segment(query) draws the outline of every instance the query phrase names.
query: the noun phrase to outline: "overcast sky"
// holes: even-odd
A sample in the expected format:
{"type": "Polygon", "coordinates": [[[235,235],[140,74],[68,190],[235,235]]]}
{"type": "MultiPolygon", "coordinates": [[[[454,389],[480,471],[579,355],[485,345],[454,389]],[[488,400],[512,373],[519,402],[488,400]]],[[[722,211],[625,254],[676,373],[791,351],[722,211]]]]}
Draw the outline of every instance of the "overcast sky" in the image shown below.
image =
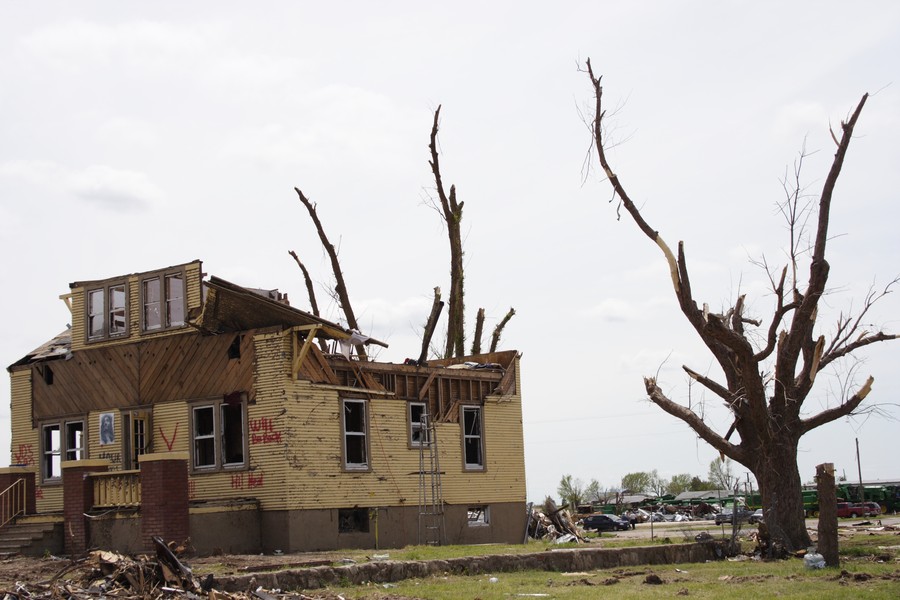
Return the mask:
{"type": "MultiPolygon", "coordinates": [[[[839,312],[858,309],[870,285],[882,286],[900,273],[896,235],[900,184],[900,4],[893,2],[595,2],[576,2],[367,2],[331,3],[293,2],[58,2],[0,3],[0,237],[2,264],[0,362],[8,366],[72,322],[61,300],[71,281],[103,278],[202,258],[206,272],[249,287],[281,288],[298,308],[309,308],[301,275],[287,251],[296,250],[320,283],[320,303],[332,278],[314,229],[292,190],[297,185],[312,199],[340,255],[352,301],[366,333],[391,344],[378,359],[397,362],[416,356],[434,285],[449,290],[448,242],[440,219],[428,202],[433,190],[427,146],[434,110],[440,104],[443,181],[455,184],[464,208],[467,322],[470,337],[477,308],[486,308],[488,332],[511,306],[517,313],[505,330],[502,347],[521,351],[528,500],[542,501],[566,474],[609,487],[634,470],[705,476],[715,453],[683,424],[648,404],[641,377],[655,374],[672,399],[689,401],[682,365],[716,375],[711,358],[678,311],[663,257],[629,220],[617,221],[608,183],[599,176],[585,123],[593,92],[580,67],[588,56],[604,81],[612,145],[608,158],[646,217],[671,246],[684,239],[696,298],[718,310],[746,292],[750,315],[765,319],[773,306],[764,273],[750,261],[784,264],[785,226],[776,209],[785,173],[806,145],[803,185],[818,193],[835,150],[829,134],[867,92],[873,93],[858,124],[833,205],[830,290],[819,317],[827,336],[839,312]]],[[[851,418],[832,423],[802,439],[798,463],[805,482],[824,461],[856,480],[855,438],[859,439],[864,479],[900,478],[895,451],[900,425],[900,342],[869,348],[854,372],[846,364],[819,377],[807,414],[838,401],[846,375],[876,377],[870,399],[892,417],[851,418]]],[[[900,331],[900,295],[887,297],[870,316],[871,326],[900,331]]],[[[731,422],[719,402],[693,389],[691,400],[722,433],[731,422]]],[[[9,449],[9,402],[0,406],[0,448],[9,449]]],[[[9,398],[9,378],[2,378],[0,397],[9,398]]]]}

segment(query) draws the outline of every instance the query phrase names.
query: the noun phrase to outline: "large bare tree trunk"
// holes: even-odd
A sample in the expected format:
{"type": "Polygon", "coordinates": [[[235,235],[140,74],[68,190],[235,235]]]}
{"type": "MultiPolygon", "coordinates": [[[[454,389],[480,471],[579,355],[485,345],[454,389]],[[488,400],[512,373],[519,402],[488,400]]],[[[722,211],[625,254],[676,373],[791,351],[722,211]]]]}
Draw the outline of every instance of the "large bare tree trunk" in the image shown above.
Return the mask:
{"type": "Polygon", "coordinates": [[[448,195],[445,191],[440,171],[439,156],[437,148],[437,139],[441,106],[435,111],[429,146],[431,155],[430,163],[435,180],[436,188],[443,218],[446,224],[450,244],[451,266],[450,274],[451,282],[448,303],[448,324],[445,357],[463,356],[465,352],[464,311],[464,270],[461,231],[462,213],[464,202],[457,202],[455,185],[451,185],[448,195]]]}
{"type": "Polygon", "coordinates": [[[801,411],[819,371],[840,358],[870,344],[898,338],[896,334],[868,330],[860,323],[873,303],[886,295],[897,278],[880,293],[870,292],[856,317],[841,316],[831,342],[824,335],[814,336],[819,301],[825,291],[830,268],[825,257],[833,192],[856,124],[868,97],[864,95],[847,121],[841,123],[841,136],[833,135],[837,150],[819,198],[813,250],[809,258],[809,275],[805,285],[797,279],[799,255],[795,250],[796,233],[803,230],[803,216],[788,209],[791,238],[790,263],[778,277],[769,271],[775,305],[765,330],[745,332],[747,326],[759,327],[762,322],[745,317],[743,294],[722,315],[711,312],[706,304],[699,307],[693,296],[684,244],[679,241],[676,254],[631,200],[620,178],[608,163],[604,148],[603,89],[588,60],[586,65],[596,100],[593,124],[593,141],[600,165],[616,196],[641,232],[660,248],[667,262],[674,292],[682,312],[715,359],[725,381],[718,381],[684,366],[685,373],[721,399],[734,416],[734,421],[724,435],[713,430],[699,413],[667,397],[653,377],[644,379],[648,398],[666,412],[688,424],[699,436],[722,454],[752,470],[759,484],[765,518],[771,536],[787,551],[805,548],[811,542],[805,526],[797,452],[799,439],[813,429],[856,412],[872,388],[872,376],[855,393],[816,413],[811,407],[801,411]],[[730,440],[736,431],[740,441],[730,440]],[[790,266],[791,280],[785,282],[790,266]]]}

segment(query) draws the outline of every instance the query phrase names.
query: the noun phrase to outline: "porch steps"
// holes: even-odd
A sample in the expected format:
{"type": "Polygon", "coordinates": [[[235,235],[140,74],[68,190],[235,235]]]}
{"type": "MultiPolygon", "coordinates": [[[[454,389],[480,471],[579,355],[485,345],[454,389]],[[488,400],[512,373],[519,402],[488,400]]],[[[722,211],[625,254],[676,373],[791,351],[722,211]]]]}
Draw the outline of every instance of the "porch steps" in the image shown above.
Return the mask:
{"type": "Polygon", "coordinates": [[[32,521],[25,517],[0,529],[0,558],[6,558],[18,554],[36,556],[40,556],[46,551],[58,551],[62,537],[62,524],[51,521],[32,521]]]}

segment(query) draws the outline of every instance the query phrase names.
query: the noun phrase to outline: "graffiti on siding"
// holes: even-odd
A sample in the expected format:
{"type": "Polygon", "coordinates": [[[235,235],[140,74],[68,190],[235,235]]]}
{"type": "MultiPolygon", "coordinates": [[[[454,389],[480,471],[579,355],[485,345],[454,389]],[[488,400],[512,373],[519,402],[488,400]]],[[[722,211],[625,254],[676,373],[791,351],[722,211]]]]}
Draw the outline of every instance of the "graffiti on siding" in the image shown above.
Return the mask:
{"type": "Polygon", "coordinates": [[[176,440],[177,436],[178,427],[178,423],[176,423],[174,431],[173,431],[171,440],[168,439],[160,425],[159,432],[165,443],[169,452],[171,452],[176,440]]]}
{"type": "Polygon", "coordinates": [[[19,444],[18,450],[14,453],[13,460],[14,465],[31,466],[35,464],[35,460],[34,456],[33,447],[31,444],[19,444]]]}
{"type": "Polygon", "coordinates": [[[43,499],[43,492],[42,487],[36,485],[35,490],[35,498],[38,499],[43,499]]]}
{"type": "Polygon", "coordinates": [[[235,490],[253,489],[263,487],[264,483],[264,472],[258,472],[256,473],[250,472],[245,475],[244,473],[235,473],[231,475],[231,488],[235,490]]]}
{"type": "Polygon", "coordinates": [[[276,443],[281,442],[282,438],[282,431],[276,431],[273,420],[267,416],[249,420],[249,424],[251,435],[251,444],[255,445],[259,444],[276,443]]]}
{"type": "Polygon", "coordinates": [[[109,461],[112,463],[121,463],[122,461],[121,452],[101,452],[98,456],[99,459],[104,459],[109,461]]]}

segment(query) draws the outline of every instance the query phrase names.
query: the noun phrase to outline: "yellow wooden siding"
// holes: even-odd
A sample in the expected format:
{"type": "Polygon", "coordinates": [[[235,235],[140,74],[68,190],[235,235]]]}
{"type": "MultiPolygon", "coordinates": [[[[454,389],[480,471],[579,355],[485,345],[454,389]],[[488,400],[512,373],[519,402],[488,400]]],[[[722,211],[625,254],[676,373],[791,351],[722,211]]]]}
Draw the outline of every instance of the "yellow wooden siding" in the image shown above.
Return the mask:
{"type": "MultiPolygon", "coordinates": [[[[71,336],[71,349],[74,351],[80,350],[86,346],[86,328],[85,287],[77,287],[70,290],[71,296],[71,317],[72,321],[71,336]]],[[[128,310],[132,310],[130,306],[128,310]]]]}
{"type": "MultiPolygon", "coordinates": [[[[343,471],[340,401],[347,394],[303,381],[293,381],[289,375],[290,347],[286,336],[270,334],[257,337],[257,403],[284,407],[284,435],[287,472],[285,488],[289,509],[303,509],[360,506],[417,505],[419,494],[419,449],[408,447],[407,402],[393,398],[375,398],[368,401],[368,459],[371,470],[365,472],[343,471]]],[[[525,488],[520,396],[507,396],[500,401],[492,396],[484,406],[484,420],[486,471],[469,473],[463,470],[460,423],[438,424],[438,441],[444,500],[454,503],[525,502],[525,488]]]]}
{"type": "Polygon", "coordinates": [[[15,370],[10,373],[11,383],[11,464],[20,464],[35,471],[36,495],[36,511],[41,512],[61,511],[63,506],[61,484],[42,485],[40,473],[40,434],[38,429],[32,426],[31,397],[31,369],[15,370]]]}

